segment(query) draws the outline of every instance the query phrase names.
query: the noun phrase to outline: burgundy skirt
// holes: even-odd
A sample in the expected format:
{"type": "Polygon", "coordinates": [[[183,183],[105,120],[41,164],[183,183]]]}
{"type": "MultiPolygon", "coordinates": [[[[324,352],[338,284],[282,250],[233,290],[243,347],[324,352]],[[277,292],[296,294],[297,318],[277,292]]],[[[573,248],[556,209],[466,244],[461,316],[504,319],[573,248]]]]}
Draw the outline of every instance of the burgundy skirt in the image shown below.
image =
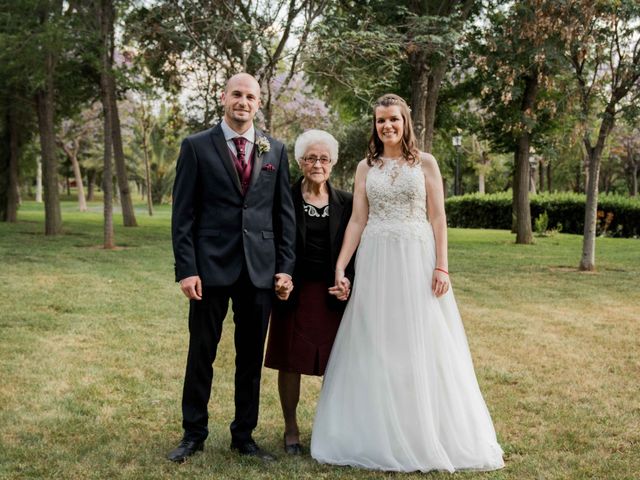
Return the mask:
{"type": "Polygon", "coordinates": [[[300,285],[295,285],[299,289],[297,306],[289,308],[283,308],[275,307],[271,317],[265,362],[265,366],[271,368],[287,372],[321,376],[324,374],[331,350],[343,312],[330,309],[327,304],[327,286],[325,281],[305,281],[300,285]]]}

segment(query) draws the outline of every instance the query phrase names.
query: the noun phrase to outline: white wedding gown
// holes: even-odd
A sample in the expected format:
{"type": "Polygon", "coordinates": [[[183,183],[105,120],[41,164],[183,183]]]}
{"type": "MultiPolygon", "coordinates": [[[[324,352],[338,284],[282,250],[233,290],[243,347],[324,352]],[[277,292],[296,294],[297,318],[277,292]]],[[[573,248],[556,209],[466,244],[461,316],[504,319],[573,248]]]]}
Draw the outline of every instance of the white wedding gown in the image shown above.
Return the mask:
{"type": "Polygon", "coordinates": [[[497,442],[494,427],[477,382],[463,326],[451,291],[439,299],[430,291],[435,262],[435,243],[432,229],[426,215],[426,187],[421,167],[386,160],[383,168],[371,167],[365,181],[370,214],[357,252],[355,283],[335,341],[325,375],[312,432],[311,454],[318,462],[392,471],[471,470],[491,470],[503,467],[502,450],[497,442]]]}

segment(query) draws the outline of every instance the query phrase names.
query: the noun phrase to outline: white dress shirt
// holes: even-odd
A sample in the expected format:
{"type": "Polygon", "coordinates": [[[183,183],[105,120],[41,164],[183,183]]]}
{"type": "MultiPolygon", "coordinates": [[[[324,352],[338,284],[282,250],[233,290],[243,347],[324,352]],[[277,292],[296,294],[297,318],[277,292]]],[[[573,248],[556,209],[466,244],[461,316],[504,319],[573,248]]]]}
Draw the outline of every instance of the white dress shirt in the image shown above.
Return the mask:
{"type": "Polygon", "coordinates": [[[233,130],[226,122],[223,117],[221,125],[225,139],[230,150],[237,156],[237,150],[232,138],[243,137],[247,140],[245,147],[245,158],[246,160],[250,159],[255,141],[255,130],[253,124],[251,126],[248,130],[241,134],[233,130]]]}

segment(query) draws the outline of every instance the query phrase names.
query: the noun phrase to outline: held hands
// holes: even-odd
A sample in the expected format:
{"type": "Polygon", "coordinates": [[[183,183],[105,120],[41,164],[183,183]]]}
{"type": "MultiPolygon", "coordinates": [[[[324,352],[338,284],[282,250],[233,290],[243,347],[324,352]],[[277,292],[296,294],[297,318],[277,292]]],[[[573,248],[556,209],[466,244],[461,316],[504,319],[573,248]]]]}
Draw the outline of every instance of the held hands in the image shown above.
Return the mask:
{"type": "Polygon", "coordinates": [[[199,276],[195,275],[195,276],[186,277],[179,282],[181,290],[188,299],[193,300],[202,300],[202,284],[201,280],[199,276]]]}
{"type": "Polygon", "coordinates": [[[436,297],[440,297],[448,291],[450,287],[450,281],[448,272],[445,270],[437,267],[434,271],[432,279],[432,286],[431,284],[432,291],[436,297]]]}
{"type": "Polygon", "coordinates": [[[278,299],[283,301],[288,299],[290,294],[293,289],[293,283],[291,278],[289,275],[282,273],[277,273],[274,277],[274,287],[276,295],[278,299]]]}
{"type": "Polygon", "coordinates": [[[344,270],[336,269],[335,274],[335,285],[329,288],[329,294],[336,296],[337,300],[345,301],[349,298],[350,290],[351,285],[349,280],[344,274],[344,270]]]}

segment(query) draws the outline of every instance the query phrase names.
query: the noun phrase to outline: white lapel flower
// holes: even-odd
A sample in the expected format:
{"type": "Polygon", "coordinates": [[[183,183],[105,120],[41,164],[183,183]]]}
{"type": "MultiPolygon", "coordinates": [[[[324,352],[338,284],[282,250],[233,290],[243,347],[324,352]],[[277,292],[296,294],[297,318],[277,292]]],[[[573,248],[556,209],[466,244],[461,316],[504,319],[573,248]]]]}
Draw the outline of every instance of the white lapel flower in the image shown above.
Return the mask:
{"type": "Polygon", "coordinates": [[[259,136],[256,141],[257,150],[259,155],[263,155],[265,153],[270,151],[270,143],[266,136],[259,136]]]}

